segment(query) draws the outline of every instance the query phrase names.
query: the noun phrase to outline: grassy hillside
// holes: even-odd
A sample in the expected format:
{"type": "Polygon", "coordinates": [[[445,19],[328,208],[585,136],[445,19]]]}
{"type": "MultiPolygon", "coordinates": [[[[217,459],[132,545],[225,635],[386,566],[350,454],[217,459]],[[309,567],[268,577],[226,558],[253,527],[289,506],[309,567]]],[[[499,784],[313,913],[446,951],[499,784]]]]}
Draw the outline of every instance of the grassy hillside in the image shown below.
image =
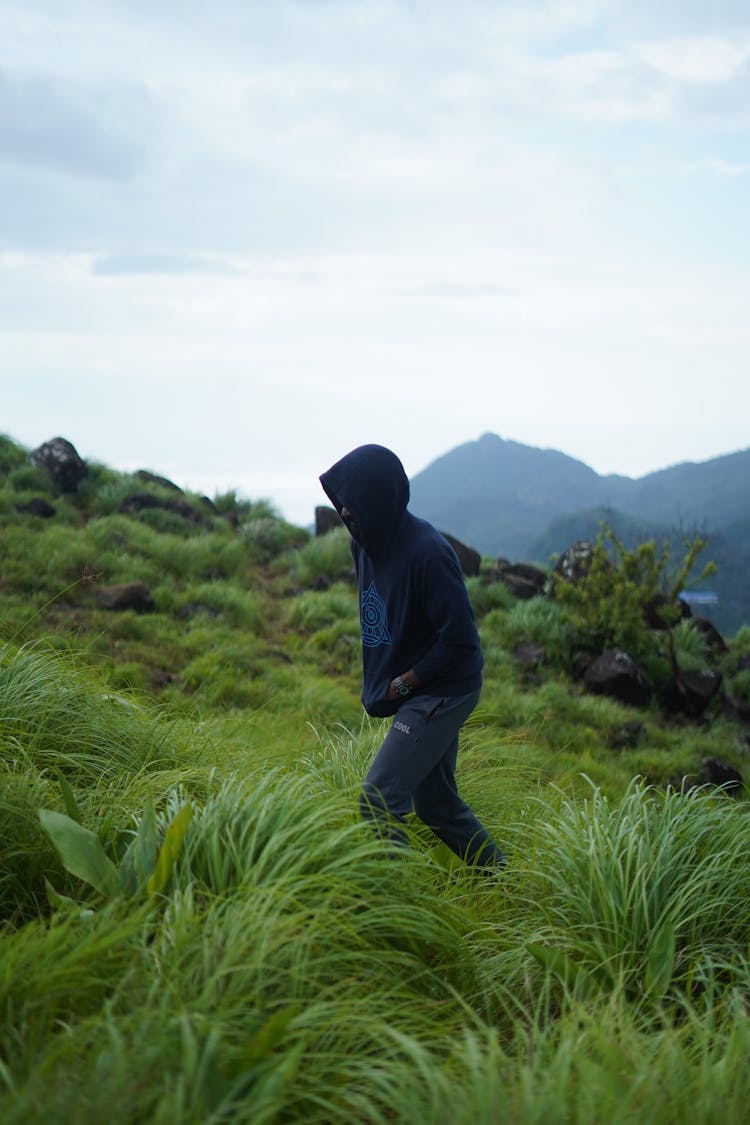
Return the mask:
{"type": "MultiPolygon", "coordinates": [[[[750,838],[747,798],[704,789],[667,789],[669,780],[699,776],[703,758],[718,757],[746,772],[747,732],[716,703],[701,725],[664,718],[656,704],[636,710],[584,692],[570,674],[572,636],[558,605],[541,598],[516,603],[503,585],[483,576],[469,581],[486,655],[486,690],[462,737],[459,785],[511,858],[503,880],[479,880],[415,822],[412,849],[394,859],[357,819],[357,789],[385,728],[360,710],[358,618],[346,533],[340,530],[318,540],[279,519],[266,503],[182,495],[179,512],[167,485],[94,465],[75,493],[61,494],[15,443],[0,441],[0,943],[0,1111],[4,1122],[430,1122],[745,1121],[750,1097],[748,1054],[750,838]],[[106,609],[102,589],[132,581],[146,582],[154,605],[150,612],[106,609]],[[31,500],[45,500],[55,513],[44,517],[27,510],[31,500]],[[540,646],[533,663],[517,656],[522,641],[540,646]],[[155,503],[138,508],[129,501],[145,491],[155,503]]],[[[745,631],[733,644],[722,665],[737,697],[750,693],[742,657],[750,642],[745,631]]]]}

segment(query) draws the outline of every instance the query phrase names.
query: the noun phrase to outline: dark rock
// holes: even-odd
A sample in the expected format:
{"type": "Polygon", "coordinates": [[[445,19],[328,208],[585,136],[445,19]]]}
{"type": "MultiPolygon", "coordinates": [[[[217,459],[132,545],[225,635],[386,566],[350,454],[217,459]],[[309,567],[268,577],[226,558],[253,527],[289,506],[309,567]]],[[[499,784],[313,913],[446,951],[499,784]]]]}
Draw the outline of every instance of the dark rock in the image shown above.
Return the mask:
{"type": "Polygon", "coordinates": [[[356,573],[352,564],[352,567],[335,573],[318,575],[311,584],[312,589],[319,592],[323,592],[327,590],[336,583],[344,583],[348,585],[356,585],[356,573]]]}
{"type": "Polygon", "coordinates": [[[321,536],[331,531],[344,526],[337,511],[332,507],[323,505],[315,507],[315,536],[321,536]]]}
{"type": "Polygon", "coordinates": [[[166,489],[174,491],[183,495],[183,490],[173,482],[167,478],[158,475],[146,470],[138,470],[135,475],[141,480],[145,482],[160,486],[166,489]]]}
{"type": "Polygon", "coordinates": [[[532,582],[520,576],[509,574],[504,574],[501,580],[517,600],[529,600],[534,597],[538,596],[540,592],[532,582]]]}
{"type": "Polygon", "coordinates": [[[124,514],[136,514],[143,510],[159,508],[163,508],[165,504],[164,500],[150,493],[142,492],[137,492],[130,495],[123,500],[120,506],[120,511],[124,514]]]}
{"type": "Polygon", "coordinates": [[[138,580],[130,582],[100,588],[97,592],[97,602],[101,608],[116,611],[133,610],[137,612],[151,612],[154,608],[154,601],[148,586],[145,582],[138,580]]]}
{"type": "Polygon", "coordinates": [[[587,540],[577,540],[562,553],[558,558],[553,569],[553,573],[574,584],[578,584],[588,573],[591,567],[596,544],[587,540]]]}
{"type": "Polygon", "coordinates": [[[172,672],[165,670],[161,670],[154,673],[151,680],[153,689],[156,690],[160,690],[170,685],[175,682],[176,678],[172,672]]]}
{"type": "Polygon", "coordinates": [[[543,649],[533,641],[526,640],[518,643],[513,650],[513,654],[518,663],[525,668],[532,669],[537,667],[545,662],[545,654],[543,649]]]}
{"type": "Polygon", "coordinates": [[[673,681],[662,694],[662,703],[667,710],[681,713],[690,718],[698,718],[704,713],[721,686],[722,677],[720,672],[712,670],[682,671],[679,681],[673,681]]]}
{"type": "Polygon", "coordinates": [[[693,627],[697,629],[702,635],[712,657],[717,658],[725,654],[728,650],[727,646],[721,634],[714,624],[709,619],[702,617],[694,616],[692,619],[693,627]]]}
{"type": "Polygon", "coordinates": [[[645,607],[644,614],[647,626],[655,630],[663,630],[669,625],[677,624],[681,620],[692,616],[692,610],[687,603],[678,598],[671,601],[664,595],[659,593],[653,597],[645,607]],[[665,610],[668,615],[666,624],[662,615],[665,610]]]}
{"type": "Polygon", "coordinates": [[[728,763],[716,758],[707,757],[701,761],[701,778],[706,783],[724,788],[728,793],[737,794],[745,787],[741,773],[728,763]]]}
{"type": "Polygon", "coordinates": [[[202,504],[212,512],[212,514],[219,516],[221,514],[218,508],[213,500],[207,496],[203,495],[200,499],[202,504]]]}
{"type": "Polygon", "coordinates": [[[509,563],[497,559],[497,565],[506,573],[510,573],[522,577],[535,584],[540,592],[542,592],[547,580],[547,575],[545,571],[538,567],[532,564],[523,562],[509,563]]]}
{"type": "Polygon", "coordinates": [[[687,774],[682,776],[676,775],[672,776],[667,782],[667,788],[671,788],[682,795],[688,795],[701,788],[705,783],[698,774],[687,774]]]}
{"type": "Polygon", "coordinates": [[[474,577],[479,574],[481,562],[481,556],[476,550],[464,544],[459,540],[444,532],[440,532],[456,553],[461,567],[462,572],[465,577],[474,577]]]}
{"type": "Polygon", "coordinates": [[[651,688],[643,672],[626,652],[620,649],[608,649],[587,668],[584,677],[584,682],[587,689],[593,693],[606,695],[625,703],[640,706],[646,705],[651,697],[651,688]]]}
{"type": "Polygon", "coordinates": [[[513,595],[520,600],[527,600],[543,593],[547,582],[547,574],[539,568],[527,563],[509,563],[504,560],[498,559],[492,572],[493,576],[503,582],[513,595]]]}
{"type": "Polygon", "coordinates": [[[136,492],[125,498],[120,505],[120,510],[123,514],[130,515],[137,514],[144,510],[153,509],[161,509],[178,515],[189,522],[199,522],[200,516],[186,500],[176,499],[166,499],[147,492],[136,492]]]}
{"type": "Polygon", "coordinates": [[[740,722],[750,724],[750,703],[740,699],[727,695],[725,698],[725,710],[729,717],[740,722]]]}
{"type": "Polygon", "coordinates": [[[744,756],[750,756],[750,737],[745,733],[737,733],[735,740],[735,746],[738,753],[744,756]]]}
{"type": "Polygon", "coordinates": [[[637,721],[628,721],[623,723],[611,739],[610,744],[613,749],[631,749],[638,745],[645,731],[644,723],[637,721]]]}
{"type": "Polygon", "coordinates": [[[17,506],[17,511],[44,518],[52,518],[56,513],[56,508],[46,500],[36,496],[26,503],[17,506]]]}
{"type": "Polygon", "coordinates": [[[72,444],[68,440],[61,437],[56,437],[31,452],[29,458],[32,464],[47,471],[61,491],[67,493],[75,492],[80,482],[87,475],[87,467],[72,444]]]}
{"type": "Polygon", "coordinates": [[[577,651],[573,654],[570,666],[571,674],[574,679],[581,680],[584,678],[587,671],[596,658],[595,653],[588,651],[577,651]]]}
{"type": "Polygon", "coordinates": [[[221,616],[221,611],[215,607],[209,606],[203,603],[191,602],[183,605],[176,611],[175,616],[180,619],[187,620],[191,619],[200,613],[211,618],[217,618],[221,616]]]}

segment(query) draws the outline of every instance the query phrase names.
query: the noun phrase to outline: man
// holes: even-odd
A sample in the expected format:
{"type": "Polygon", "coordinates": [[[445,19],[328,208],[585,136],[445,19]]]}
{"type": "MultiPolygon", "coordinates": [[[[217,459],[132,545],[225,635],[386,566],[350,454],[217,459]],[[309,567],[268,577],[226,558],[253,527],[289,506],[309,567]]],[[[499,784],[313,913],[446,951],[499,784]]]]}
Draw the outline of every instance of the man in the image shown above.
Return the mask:
{"type": "Polygon", "coordinates": [[[362,815],[378,823],[383,834],[400,844],[406,844],[405,818],[412,809],[454,853],[482,870],[495,870],[505,865],[504,855],[470,808],[457,793],[455,774],[459,731],[480,698],[483,660],[477,628],[458,560],[448,542],[430,524],[408,512],[409,482],[399,458],[384,446],[369,444],[352,450],[320,477],[321,484],[352,536],[352,552],[358,579],[363,663],[362,702],[367,712],[374,717],[394,716],[388,733],[365,778],[361,799],[362,815]]]}

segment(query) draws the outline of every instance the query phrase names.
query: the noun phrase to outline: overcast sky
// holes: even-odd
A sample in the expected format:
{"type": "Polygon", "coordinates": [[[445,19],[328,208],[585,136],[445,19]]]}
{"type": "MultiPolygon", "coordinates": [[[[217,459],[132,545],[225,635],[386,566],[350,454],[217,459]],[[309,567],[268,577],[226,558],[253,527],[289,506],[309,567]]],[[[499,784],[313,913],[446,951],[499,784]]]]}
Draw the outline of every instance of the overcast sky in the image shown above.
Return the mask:
{"type": "Polygon", "coordinates": [[[250,498],[268,497],[293,522],[308,523],[324,498],[316,477],[351,447],[370,440],[395,448],[411,476],[446,451],[487,431],[526,444],[563,450],[598,470],[636,476],[686,460],[700,461],[750,446],[750,4],[743,0],[102,0],[0,0],[0,430],[30,448],[60,433],[85,456],[120,469],[148,468],[210,495],[234,487],[250,498]]]}

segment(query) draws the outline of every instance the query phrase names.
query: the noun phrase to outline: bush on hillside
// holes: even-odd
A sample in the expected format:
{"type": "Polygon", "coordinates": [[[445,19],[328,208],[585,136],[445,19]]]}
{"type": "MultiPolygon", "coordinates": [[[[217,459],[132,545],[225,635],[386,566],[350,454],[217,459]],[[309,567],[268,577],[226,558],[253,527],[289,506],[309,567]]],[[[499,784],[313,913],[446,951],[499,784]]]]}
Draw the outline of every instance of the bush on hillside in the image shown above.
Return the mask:
{"type": "Polygon", "coordinates": [[[20,467],[26,464],[28,456],[24,450],[19,446],[8,436],[0,434],[0,474],[5,474],[12,470],[20,467]]]}
{"type": "Polygon", "coordinates": [[[309,533],[305,530],[287,522],[276,515],[254,516],[244,521],[239,528],[242,540],[250,547],[253,555],[259,562],[267,562],[277,557],[289,549],[303,546],[309,540],[309,533]]]}
{"type": "Polygon", "coordinates": [[[351,552],[349,533],[343,527],[329,532],[325,535],[313,537],[289,560],[289,576],[295,586],[300,589],[322,589],[338,581],[354,581],[354,567],[351,552]]]}
{"type": "MultiPolygon", "coordinates": [[[[708,563],[697,577],[693,577],[698,558],[706,545],[706,540],[696,536],[683,542],[684,558],[675,563],[669,540],[660,545],[652,539],[629,551],[610,528],[602,524],[587,573],[576,583],[568,582],[559,574],[552,575],[552,591],[572,629],[576,648],[598,653],[608,648],[623,648],[634,660],[653,664],[666,654],[672,673],[679,671],[675,631],[681,619],[682,608],[677,600],[690,581],[696,585],[715,571],[714,563],[708,563]]],[[[683,649],[687,634],[682,633],[683,649]]],[[[693,646],[693,656],[697,655],[697,646],[693,646]]]]}

